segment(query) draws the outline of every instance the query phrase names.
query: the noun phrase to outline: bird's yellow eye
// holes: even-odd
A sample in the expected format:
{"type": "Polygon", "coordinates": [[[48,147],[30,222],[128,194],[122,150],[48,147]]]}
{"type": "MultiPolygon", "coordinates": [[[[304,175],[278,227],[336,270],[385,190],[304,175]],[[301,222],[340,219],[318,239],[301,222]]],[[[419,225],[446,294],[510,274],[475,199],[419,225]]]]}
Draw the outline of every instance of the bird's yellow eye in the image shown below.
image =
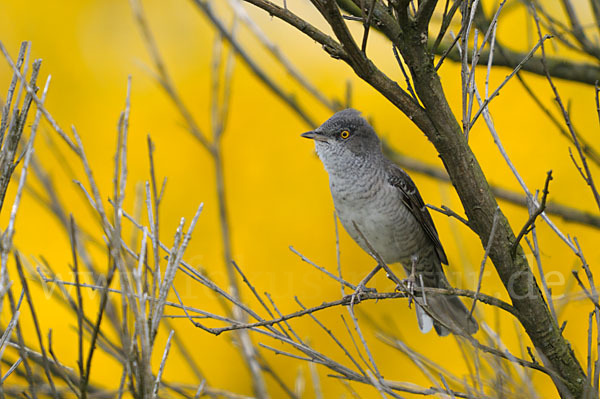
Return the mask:
{"type": "Polygon", "coordinates": [[[350,132],[348,130],[344,130],[340,133],[340,137],[343,139],[347,139],[350,135],[350,132]]]}

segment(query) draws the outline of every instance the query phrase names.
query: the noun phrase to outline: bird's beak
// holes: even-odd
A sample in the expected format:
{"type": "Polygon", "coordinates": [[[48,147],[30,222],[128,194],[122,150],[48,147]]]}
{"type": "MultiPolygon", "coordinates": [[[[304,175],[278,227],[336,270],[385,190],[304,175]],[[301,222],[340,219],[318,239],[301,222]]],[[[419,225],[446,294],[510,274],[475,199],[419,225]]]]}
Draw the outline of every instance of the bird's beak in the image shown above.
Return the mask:
{"type": "Polygon", "coordinates": [[[328,141],[326,136],[318,132],[314,131],[310,131],[302,134],[301,133],[301,137],[302,137],[315,140],[318,141],[326,142],[328,141]]]}

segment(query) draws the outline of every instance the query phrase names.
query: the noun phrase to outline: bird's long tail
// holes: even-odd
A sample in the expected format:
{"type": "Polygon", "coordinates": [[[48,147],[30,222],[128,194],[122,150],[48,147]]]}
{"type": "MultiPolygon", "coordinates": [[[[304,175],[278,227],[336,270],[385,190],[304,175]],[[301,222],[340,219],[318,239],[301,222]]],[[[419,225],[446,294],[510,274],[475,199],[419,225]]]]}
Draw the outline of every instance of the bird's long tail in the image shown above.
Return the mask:
{"type": "MultiPolygon", "coordinates": [[[[416,310],[417,318],[420,330],[424,333],[429,332],[433,327],[440,336],[445,336],[454,331],[465,334],[471,335],[478,331],[478,324],[461,300],[456,295],[449,295],[426,293],[423,295],[419,295],[416,299],[416,310]]],[[[431,261],[433,262],[435,271],[431,274],[431,269],[424,271],[416,270],[416,278],[415,285],[419,288],[421,279],[425,287],[442,288],[451,288],[445,276],[441,265],[437,259],[431,261]],[[418,275],[422,274],[422,279],[418,275]]]]}
{"type": "Polygon", "coordinates": [[[427,303],[426,307],[435,319],[433,319],[418,303],[416,307],[417,318],[420,319],[419,326],[422,332],[428,332],[433,325],[439,336],[446,336],[452,331],[456,331],[471,335],[478,331],[478,324],[474,318],[469,315],[469,311],[457,296],[445,295],[430,295],[426,297],[427,303]],[[450,327],[449,330],[446,326],[450,327]]]}

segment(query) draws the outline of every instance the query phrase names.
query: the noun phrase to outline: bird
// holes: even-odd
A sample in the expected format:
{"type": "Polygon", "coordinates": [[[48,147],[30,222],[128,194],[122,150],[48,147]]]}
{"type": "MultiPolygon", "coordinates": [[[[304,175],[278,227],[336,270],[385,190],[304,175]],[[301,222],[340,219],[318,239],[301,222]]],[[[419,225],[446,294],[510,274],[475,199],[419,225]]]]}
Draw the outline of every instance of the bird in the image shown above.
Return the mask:
{"type": "MultiPolygon", "coordinates": [[[[376,259],[382,259],[386,264],[401,263],[408,276],[408,282],[428,288],[452,289],[445,275],[442,264],[448,264],[448,260],[431,216],[415,184],[408,174],[383,154],[380,140],[374,129],[358,110],[348,108],[337,112],[316,129],[300,135],[314,141],[316,152],[329,176],[329,184],[337,217],[347,232],[361,248],[376,259]]],[[[433,327],[439,336],[446,336],[451,332],[461,335],[474,334],[479,328],[478,324],[461,300],[455,295],[415,292],[414,296],[418,325],[423,334],[429,332],[433,327]]]]}

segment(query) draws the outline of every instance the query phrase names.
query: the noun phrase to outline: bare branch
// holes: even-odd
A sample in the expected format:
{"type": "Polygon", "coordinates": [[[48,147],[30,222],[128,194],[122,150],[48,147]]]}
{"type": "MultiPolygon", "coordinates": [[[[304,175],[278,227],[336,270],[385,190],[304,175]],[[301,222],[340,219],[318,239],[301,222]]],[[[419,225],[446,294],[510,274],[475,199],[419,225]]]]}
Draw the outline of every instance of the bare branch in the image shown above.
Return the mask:
{"type": "Polygon", "coordinates": [[[496,232],[497,227],[499,208],[497,213],[495,213],[491,231],[485,250],[483,258],[481,262],[478,281],[476,290],[476,294],[468,317],[471,317],[475,308],[478,298],[479,293],[481,288],[482,279],[485,266],[490,251],[494,241],[494,236],[496,232]]]}
{"type": "Polygon", "coordinates": [[[51,393],[54,398],[58,399],[59,397],[50,371],[48,358],[46,352],[45,346],[43,342],[41,331],[29,289],[23,270],[19,255],[15,252],[15,259],[18,272],[26,299],[30,309],[36,332],[40,349],[43,359],[43,364],[46,376],[51,388],[51,393]]]}
{"type": "Polygon", "coordinates": [[[534,212],[531,213],[529,218],[523,227],[518,234],[511,249],[514,257],[518,245],[523,236],[528,233],[530,228],[535,222],[538,216],[545,210],[547,197],[549,193],[548,189],[550,181],[552,180],[552,170],[548,171],[542,194],[541,202],[537,207],[534,212]]]}

